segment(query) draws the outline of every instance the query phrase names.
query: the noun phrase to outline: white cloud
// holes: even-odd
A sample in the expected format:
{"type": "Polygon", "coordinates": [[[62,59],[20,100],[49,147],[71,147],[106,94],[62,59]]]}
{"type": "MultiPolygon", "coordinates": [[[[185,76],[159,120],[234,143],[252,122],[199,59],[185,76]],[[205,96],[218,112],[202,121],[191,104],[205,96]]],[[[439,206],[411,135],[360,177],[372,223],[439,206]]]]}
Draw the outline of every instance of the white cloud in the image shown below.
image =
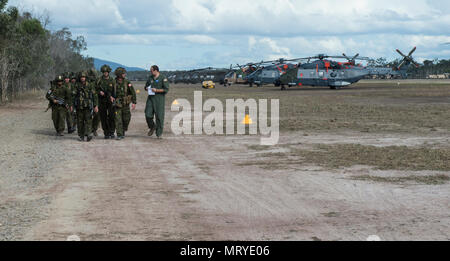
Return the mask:
{"type": "MultiPolygon", "coordinates": [[[[398,48],[405,52],[414,46],[418,47],[415,56],[422,58],[450,58],[449,47],[441,44],[450,41],[450,1],[442,0],[321,0],[317,1],[303,0],[171,0],[167,1],[149,0],[81,0],[77,1],[35,0],[10,0],[10,6],[19,4],[25,9],[31,9],[38,13],[47,9],[52,19],[52,28],[68,27],[76,34],[83,34],[88,39],[88,46],[117,46],[138,45],[151,46],[155,50],[181,50],[190,54],[189,57],[179,57],[181,52],[172,51],[166,55],[170,57],[172,66],[191,66],[195,64],[222,65],[285,57],[304,57],[320,53],[337,54],[344,52],[349,55],[359,53],[364,56],[376,57],[399,58],[394,49],[398,48]]],[[[121,48],[121,52],[129,52],[129,56],[139,56],[134,48],[121,48]]]]}
{"type": "Polygon", "coordinates": [[[189,36],[185,36],[184,39],[191,43],[202,44],[206,45],[215,44],[219,42],[214,38],[206,35],[187,35],[189,36]]]}

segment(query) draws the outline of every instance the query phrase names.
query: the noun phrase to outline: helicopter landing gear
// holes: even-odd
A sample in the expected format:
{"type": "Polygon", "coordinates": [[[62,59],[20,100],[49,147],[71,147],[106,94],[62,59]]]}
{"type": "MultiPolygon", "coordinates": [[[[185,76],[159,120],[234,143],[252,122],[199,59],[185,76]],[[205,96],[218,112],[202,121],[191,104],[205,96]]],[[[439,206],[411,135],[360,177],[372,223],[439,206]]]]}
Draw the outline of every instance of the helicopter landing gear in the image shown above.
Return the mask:
{"type": "Polygon", "coordinates": [[[249,87],[253,87],[253,83],[251,83],[253,82],[249,83],[249,87]]]}
{"type": "Polygon", "coordinates": [[[330,86],[330,89],[336,90],[340,90],[341,87],[339,86],[330,86]]]}
{"type": "Polygon", "coordinates": [[[281,85],[281,89],[282,91],[286,90],[286,89],[285,85],[281,85]]]}

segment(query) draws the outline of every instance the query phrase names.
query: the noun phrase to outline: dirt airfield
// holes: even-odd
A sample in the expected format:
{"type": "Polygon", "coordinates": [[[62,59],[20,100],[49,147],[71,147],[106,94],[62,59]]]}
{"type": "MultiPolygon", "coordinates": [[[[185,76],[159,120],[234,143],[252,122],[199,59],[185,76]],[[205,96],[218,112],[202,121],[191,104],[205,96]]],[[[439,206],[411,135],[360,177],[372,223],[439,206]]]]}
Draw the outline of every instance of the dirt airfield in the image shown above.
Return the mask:
{"type": "Polygon", "coordinates": [[[277,146],[261,146],[259,135],[230,135],[226,136],[190,135],[175,136],[171,131],[171,120],[178,112],[169,112],[172,101],[183,98],[193,101],[193,92],[202,90],[199,85],[172,85],[167,98],[164,140],[148,137],[144,114],[146,96],[141,82],[133,85],[141,91],[126,140],[104,140],[102,133],[90,143],[79,143],[75,134],[55,137],[50,113],[43,113],[47,106],[43,92],[32,94],[15,103],[0,108],[0,240],[64,240],[75,234],[83,241],[90,240],[365,240],[373,234],[384,240],[450,240],[450,81],[364,81],[338,91],[322,88],[304,87],[281,91],[277,87],[219,86],[210,90],[203,90],[203,99],[216,98],[221,100],[237,98],[280,99],[280,140],[277,146]]]}

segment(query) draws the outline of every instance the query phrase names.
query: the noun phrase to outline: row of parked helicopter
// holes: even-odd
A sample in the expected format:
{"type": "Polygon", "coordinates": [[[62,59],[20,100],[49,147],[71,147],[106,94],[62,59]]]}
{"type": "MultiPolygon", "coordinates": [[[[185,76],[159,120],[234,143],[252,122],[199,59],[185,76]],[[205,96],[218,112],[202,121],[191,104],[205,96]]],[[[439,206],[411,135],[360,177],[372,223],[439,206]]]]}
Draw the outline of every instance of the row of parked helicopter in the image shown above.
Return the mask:
{"type": "Polygon", "coordinates": [[[357,54],[351,58],[344,54],[341,56],[329,56],[322,54],[313,57],[309,57],[292,59],[282,59],[271,61],[263,61],[256,63],[249,63],[245,65],[232,65],[227,69],[212,68],[211,67],[187,71],[168,72],[168,79],[173,83],[184,83],[197,84],[206,81],[212,81],[228,87],[233,84],[247,84],[251,86],[260,86],[268,84],[272,84],[284,90],[288,87],[299,86],[327,86],[333,89],[340,89],[341,87],[350,85],[370,75],[374,75],[406,78],[408,67],[412,65],[419,67],[418,63],[414,61],[412,55],[416,50],[415,46],[407,55],[403,54],[400,50],[396,50],[403,58],[400,64],[393,68],[364,66],[356,61],[370,61],[371,59],[367,57],[361,57],[357,54]],[[343,59],[347,61],[340,62],[330,59],[343,59]]]}

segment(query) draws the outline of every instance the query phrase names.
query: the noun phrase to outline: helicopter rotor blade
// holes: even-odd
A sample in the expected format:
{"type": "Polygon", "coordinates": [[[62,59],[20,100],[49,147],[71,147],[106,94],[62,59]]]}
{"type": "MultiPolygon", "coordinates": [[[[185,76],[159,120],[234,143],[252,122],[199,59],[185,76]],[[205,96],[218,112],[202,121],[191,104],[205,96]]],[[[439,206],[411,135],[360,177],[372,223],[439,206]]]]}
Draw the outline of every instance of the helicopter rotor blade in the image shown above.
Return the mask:
{"type": "Polygon", "coordinates": [[[402,66],[406,63],[406,60],[403,60],[397,67],[398,70],[400,70],[402,66]]]}
{"type": "Polygon", "coordinates": [[[410,52],[408,55],[409,57],[416,51],[417,47],[414,47],[410,52]]]}
{"type": "Polygon", "coordinates": [[[405,55],[398,49],[395,50],[402,56],[405,57],[407,56],[405,55]]]}

